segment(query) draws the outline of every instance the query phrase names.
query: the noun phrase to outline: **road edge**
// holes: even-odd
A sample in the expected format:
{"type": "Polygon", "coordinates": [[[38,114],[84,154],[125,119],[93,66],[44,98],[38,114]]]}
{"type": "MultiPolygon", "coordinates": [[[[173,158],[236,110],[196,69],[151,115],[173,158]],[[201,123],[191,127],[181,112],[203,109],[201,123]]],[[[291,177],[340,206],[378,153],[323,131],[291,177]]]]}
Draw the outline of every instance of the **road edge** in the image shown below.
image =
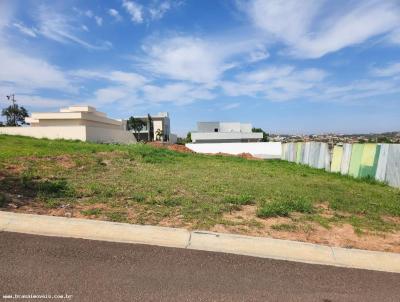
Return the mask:
{"type": "Polygon", "coordinates": [[[184,229],[110,222],[95,220],[17,213],[0,211],[0,231],[50,236],[88,239],[94,240],[162,246],[243,255],[314,264],[400,273],[400,254],[334,247],[302,242],[269,238],[210,232],[206,231],[191,231],[184,229]]]}

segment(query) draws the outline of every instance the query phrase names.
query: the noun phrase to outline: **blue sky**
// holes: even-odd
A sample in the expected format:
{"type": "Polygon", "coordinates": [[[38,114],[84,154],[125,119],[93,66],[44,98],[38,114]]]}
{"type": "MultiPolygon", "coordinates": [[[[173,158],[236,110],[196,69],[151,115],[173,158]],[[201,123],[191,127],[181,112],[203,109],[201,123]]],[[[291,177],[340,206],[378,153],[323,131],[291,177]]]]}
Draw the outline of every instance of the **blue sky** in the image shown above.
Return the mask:
{"type": "Polygon", "coordinates": [[[74,104],[90,104],[116,118],[168,111],[171,116],[172,130],[181,135],[194,128],[197,121],[219,120],[249,122],[271,133],[376,132],[400,130],[400,1],[389,1],[267,0],[213,0],[191,1],[187,0],[33,1],[12,1],[0,0],[0,91],[2,107],[6,106],[5,95],[15,92],[17,100],[31,111],[54,111],[63,106],[74,104]]]}

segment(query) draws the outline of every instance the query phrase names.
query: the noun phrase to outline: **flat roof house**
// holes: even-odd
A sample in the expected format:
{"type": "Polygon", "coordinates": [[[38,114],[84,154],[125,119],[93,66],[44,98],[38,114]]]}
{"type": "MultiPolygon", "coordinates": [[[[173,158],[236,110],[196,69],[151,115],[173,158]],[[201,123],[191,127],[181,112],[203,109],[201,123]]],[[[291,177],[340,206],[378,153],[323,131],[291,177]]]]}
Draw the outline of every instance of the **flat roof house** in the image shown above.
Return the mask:
{"type": "Polygon", "coordinates": [[[228,122],[197,122],[197,129],[191,133],[192,143],[218,143],[241,142],[257,142],[261,141],[263,137],[263,133],[258,133],[252,132],[252,126],[250,123],[228,122]]]}
{"type": "Polygon", "coordinates": [[[61,108],[59,112],[52,112],[34,113],[29,117],[25,119],[26,123],[30,124],[30,127],[0,127],[0,134],[9,134],[29,136],[38,138],[61,139],[74,139],[84,141],[111,143],[135,143],[137,139],[128,131],[126,131],[126,121],[122,120],[112,119],[106,116],[106,114],[98,111],[93,107],[89,106],[71,106],[66,108],[61,108]]]}
{"type": "MultiPolygon", "coordinates": [[[[141,131],[137,135],[138,140],[145,141],[160,141],[176,143],[176,136],[170,132],[170,118],[168,112],[161,112],[156,115],[138,116],[133,118],[142,120],[145,124],[141,131]],[[163,136],[158,136],[158,134],[160,130],[163,136]]],[[[132,130],[133,134],[135,132],[132,130]]]]}

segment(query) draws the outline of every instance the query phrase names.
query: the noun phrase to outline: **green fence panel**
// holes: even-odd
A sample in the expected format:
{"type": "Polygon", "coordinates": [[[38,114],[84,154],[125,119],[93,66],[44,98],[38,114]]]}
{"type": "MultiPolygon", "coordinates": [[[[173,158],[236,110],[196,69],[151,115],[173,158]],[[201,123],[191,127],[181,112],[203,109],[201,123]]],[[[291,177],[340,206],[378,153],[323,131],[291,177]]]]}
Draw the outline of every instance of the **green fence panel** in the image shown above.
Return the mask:
{"type": "Polygon", "coordinates": [[[362,157],[363,153],[364,145],[362,144],[354,144],[353,143],[351,156],[349,170],[349,175],[353,176],[354,177],[359,177],[360,170],[362,157]]]}
{"type": "Polygon", "coordinates": [[[340,172],[343,153],[343,147],[341,146],[334,146],[332,155],[331,172],[340,172]]]}
{"type": "Polygon", "coordinates": [[[380,150],[381,146],[376,144],[365,144],[363,150],[363,154],[362,156],[360,169],[359,173],[359,177],[364,178],[368,177],[373,178],[375,178],[380,152],[380,150]]]}

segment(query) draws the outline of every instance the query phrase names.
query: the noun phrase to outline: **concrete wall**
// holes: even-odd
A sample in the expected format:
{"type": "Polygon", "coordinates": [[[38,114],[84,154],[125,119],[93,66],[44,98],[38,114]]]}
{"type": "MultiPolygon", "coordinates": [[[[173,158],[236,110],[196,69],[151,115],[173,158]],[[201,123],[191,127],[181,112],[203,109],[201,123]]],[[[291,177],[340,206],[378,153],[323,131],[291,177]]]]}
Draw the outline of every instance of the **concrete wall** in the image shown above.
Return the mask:
{"type": "Polygon", "coordinates": [[[186,144],[186,148],[187,147],[195,152],[200,153],[207,153],[211,154],[222,153],[231,154],[235,155],[243,153],[249,153],[254,156],[260,158],[280,158],[282,150],[281,143],[279,142],[257,142],[255,143],[215,143],[193,144],[186,144]]]}
{"type": "Polygon", "coordinates": [[[103,128],[95,127],[86,127],[86,137],[87,141],[95,142],[108,143],[117,143],[130,144],[136,142],[136,138],[131,132],[125,131],[118,129],[103,128]]]}
{"type": "Polygon", "coordinates": [[[241,130],[241,124],[237,122],[223,122],[221,123],[220,124],[220,132],[240,132],[241,130]]]}
{"type": "Polygon", "coordinates": [[[197,131],[200,132],[214,132],[215,129],[218,129],[219,132],[220,124],[219,122],[198,122],[197,125],[197,131]]]}
{"type": "Polygon", "coordinates": [[[48,126],[46,127],[0,127],[0,134],[16,135],[27,136],[37,138],[60,139],[68,139],[85,141],[107,143],[122,143],[127,144],[136,142],[136,140],[132,133],[118,129],[81,126],[68,126],[62,127],[48,126]]]}
{"type": "Polygon", "coordinates": [[[231,132],[193,132],[191,136],[193,142],[208,141],[221,141],[226,140],[226,141],[257,140],[261,140],[263,136],[262,133],[251,133],[231,132]]]}
{"type": "Polygon", "coordinates": [[[47,127],[0,127],[0,134],[19,135],[23,136],[27,136],[37,138],[60,139],[71,139],[76,140],[86,141],[86,131],[85,126],[71,126],[65,127],[49,126],[47,127]]]}

